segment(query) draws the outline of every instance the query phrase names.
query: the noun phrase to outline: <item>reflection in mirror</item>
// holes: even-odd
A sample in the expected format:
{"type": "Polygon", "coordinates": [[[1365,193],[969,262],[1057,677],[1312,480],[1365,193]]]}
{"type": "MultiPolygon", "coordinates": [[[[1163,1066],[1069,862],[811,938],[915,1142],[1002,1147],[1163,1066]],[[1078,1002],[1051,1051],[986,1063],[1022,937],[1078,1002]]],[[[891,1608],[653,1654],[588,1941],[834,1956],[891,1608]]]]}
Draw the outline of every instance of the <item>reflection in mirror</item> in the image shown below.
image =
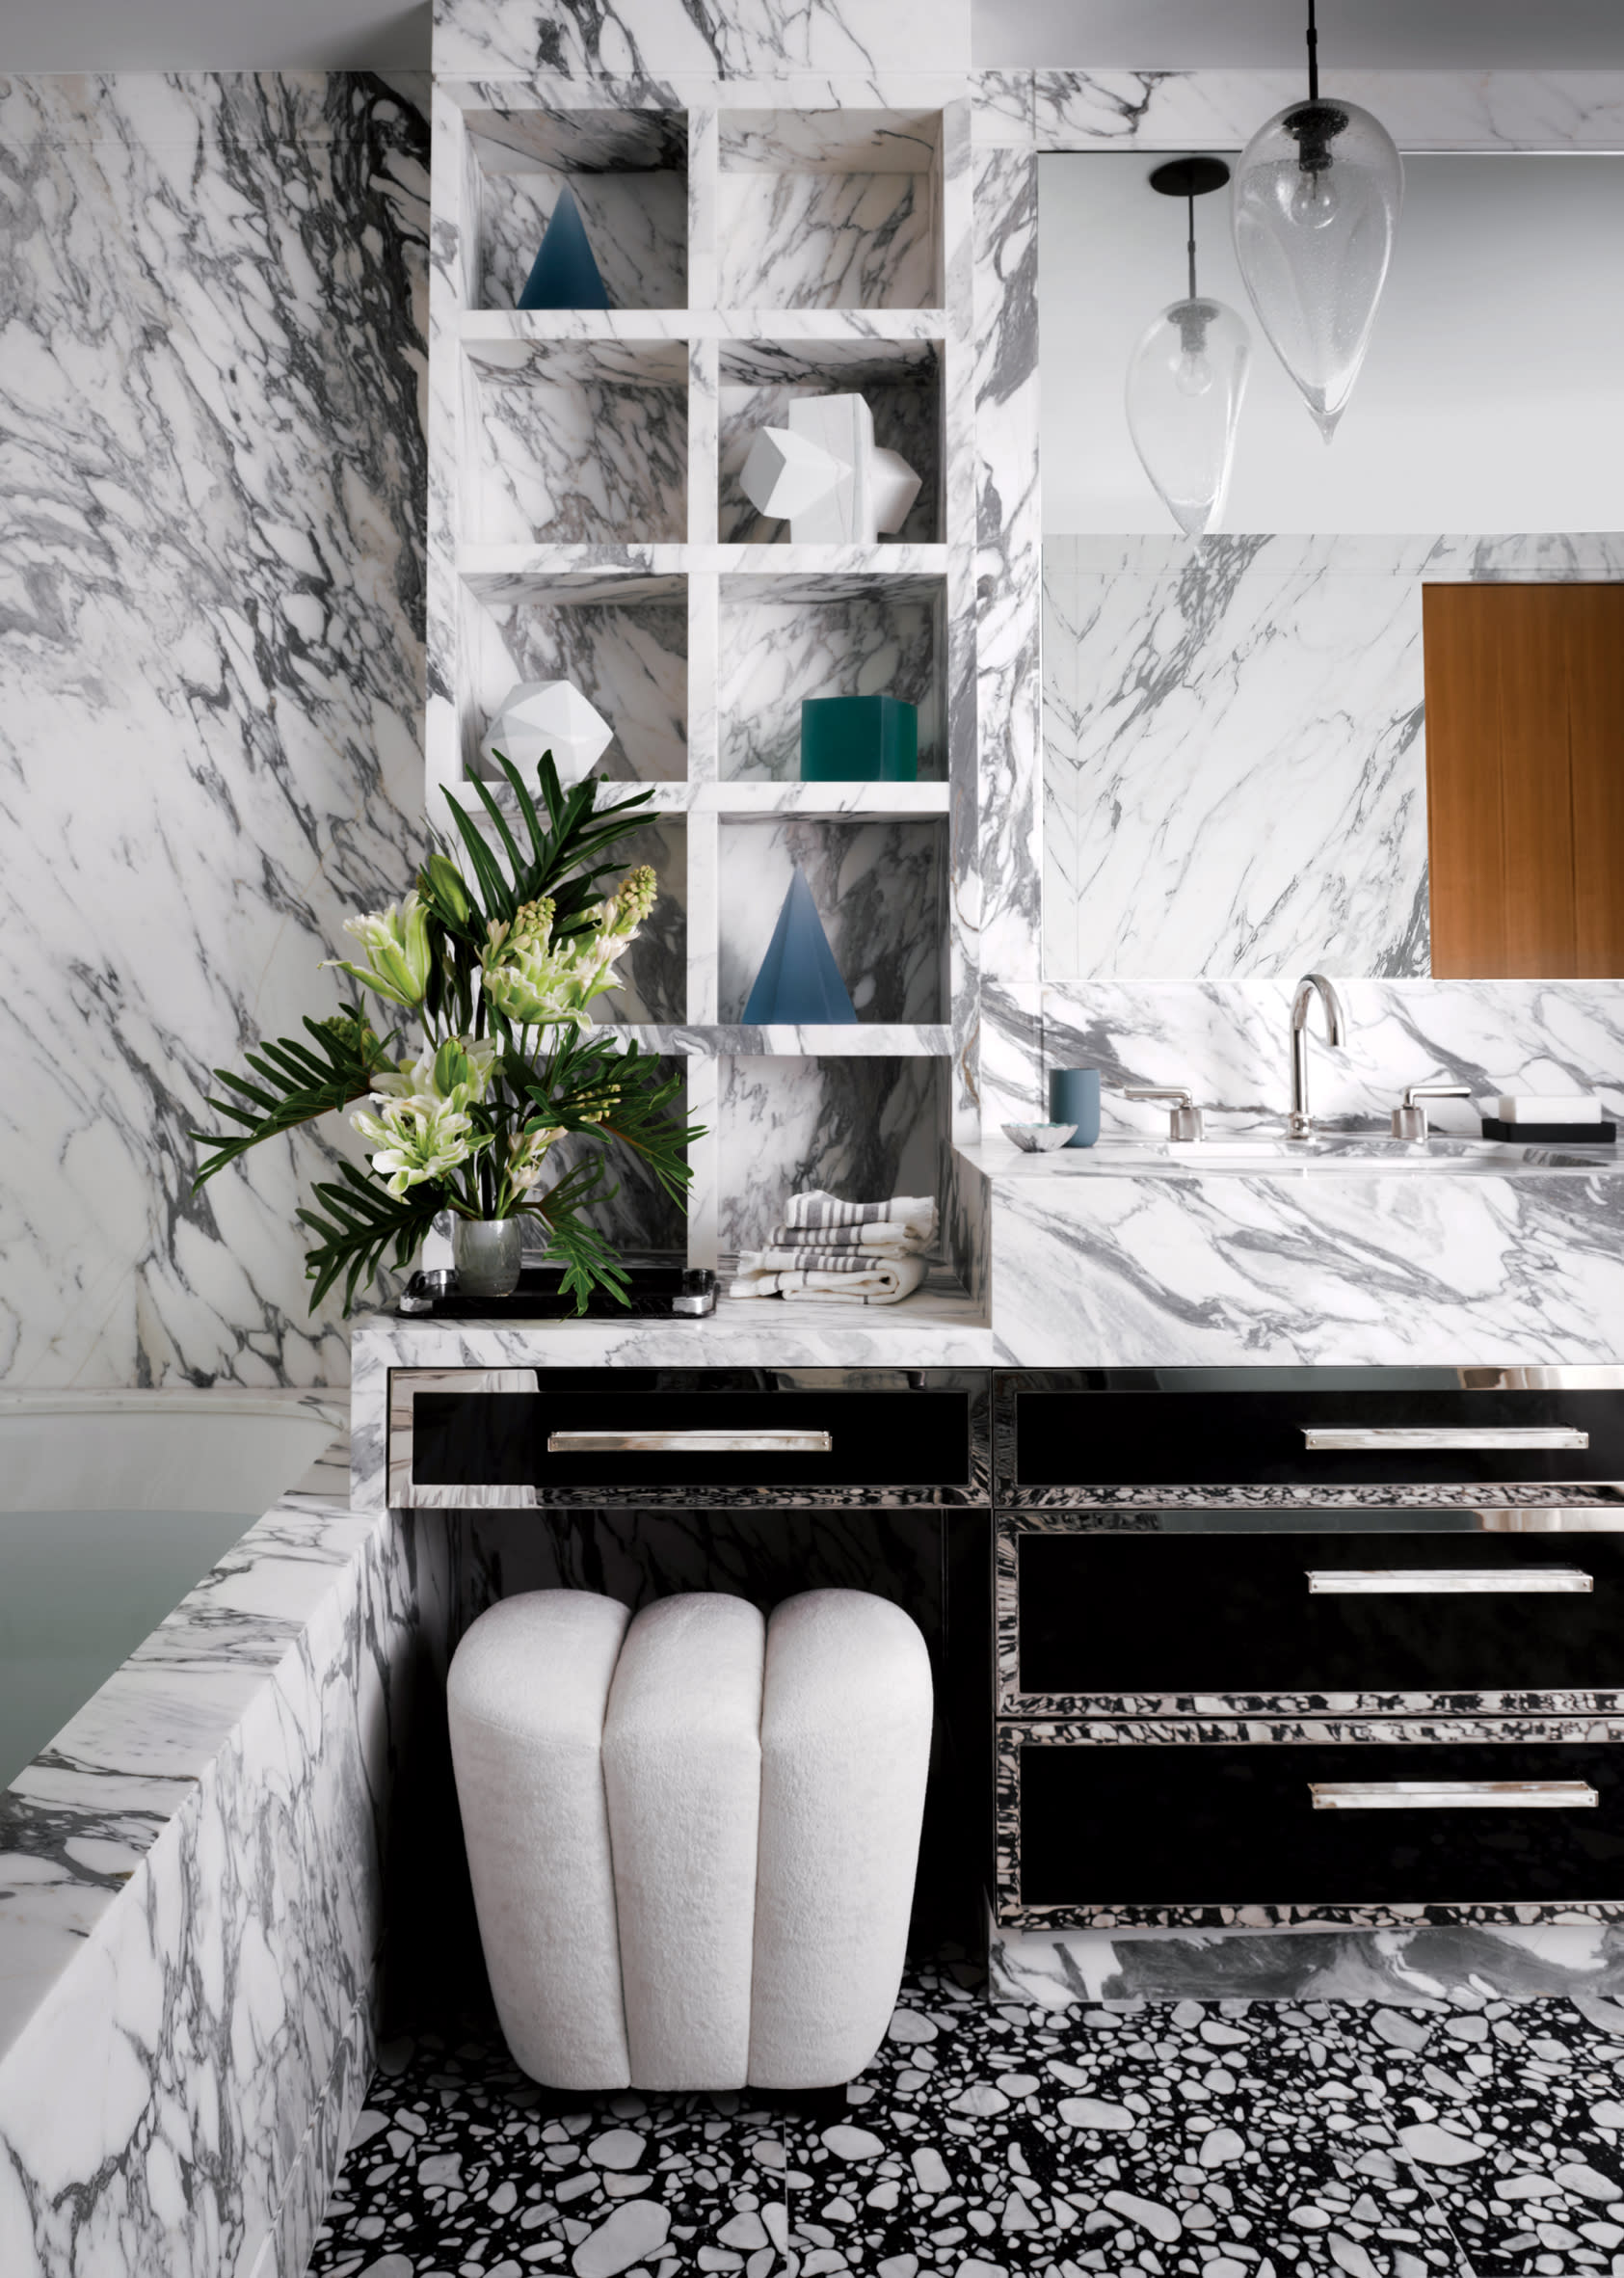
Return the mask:
{"type": "MultiPolygon", "coordinates": [[[[1419,977],[1436,971],[1472,977],[1624,971],[1595,910],[1601,875],[1612,894],[1624,846],[1611,842],[1590,879],[1561,866],[1559,831],[1538,871],[1462,871],[1460,845],[1483,842],[1506,780],[1479,716],[1451,737],[1448,785],[1434,767],[1436,891],[1429,891],[1426,703],[1446,704],[1424,639],[1424,588],[1623,578],[1624,494],[1617,410],[1624,361],[1624,158],[1407,158],[1405,223],[1367,365],[1332,448],[1322,445],[1291,383],[1260,340],[1238,437],[1225,534],[1192,546],[1179,535],[1136,461],[1122,407],[1123,376],[1135,340],[1162,298],[1149,156],[1088,155],[1040,161],[1041,458],[1045,527],[1046,971],[1052,978],[1220,978],[1278,975],[1316,963],[1343,975],[1419,977]],[[1451,930],[1462,906],[1480,912],[1475,933],[1451,930]]],[[[1623,709],[1614,693],[1599,701],[1600,756],[1581,786],[1552,770],[1558,728],[1553,694],[1531,742],[1506,714],[1496,733],[1511,737],[1513,792],[1551,816],[1624,780],[1623,709]]],[[[1223,230],[1202,232],[1202,290],[1246,305],[1223,230]]],[[[1529,684],[1551,692],[1570,668],[1546,658],[1529,684]]],[[[1601,665],[1574,665],[1587,687],[1601,665]]]]}

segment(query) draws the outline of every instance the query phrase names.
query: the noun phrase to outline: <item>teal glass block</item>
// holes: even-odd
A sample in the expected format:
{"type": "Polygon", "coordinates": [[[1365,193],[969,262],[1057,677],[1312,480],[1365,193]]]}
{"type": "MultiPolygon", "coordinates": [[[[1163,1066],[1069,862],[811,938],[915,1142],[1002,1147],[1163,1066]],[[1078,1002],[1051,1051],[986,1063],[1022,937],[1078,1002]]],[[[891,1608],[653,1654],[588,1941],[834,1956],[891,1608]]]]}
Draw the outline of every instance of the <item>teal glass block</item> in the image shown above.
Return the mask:
{"type": "Polygon", "coordinates": [[[797,867],[742,1017],[745,1024],[854,1024],[858,1018],[825,935],[810,888],[797,867]]]}
{"type": "Polygon", "coordinates": [[[802,700],[800,779],[809,782],[858,781],[912,782],[918,779],[918,707],[888,695],[865,695],[802,700]]]}
{"type": "Polygon", "coordinates": [[[537,256],[518,305],[521,310],[609,309],[608,297],[590,246],[576,201],[567,185],[560,189],[537,256]]]}

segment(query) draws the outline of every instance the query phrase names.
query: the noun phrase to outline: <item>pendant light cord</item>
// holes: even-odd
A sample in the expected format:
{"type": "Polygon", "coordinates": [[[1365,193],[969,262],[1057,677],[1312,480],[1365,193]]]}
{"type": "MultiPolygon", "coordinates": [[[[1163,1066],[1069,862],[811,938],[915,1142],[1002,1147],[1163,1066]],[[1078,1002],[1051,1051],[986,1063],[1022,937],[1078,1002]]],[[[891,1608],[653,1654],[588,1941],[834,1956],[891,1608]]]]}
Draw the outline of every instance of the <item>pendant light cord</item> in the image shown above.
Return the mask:
{"type": "Polygon", "coordinates": [[[1196,275],[1196,256],[1194,212],[1194,193],[1192,189],[1188,195],[1187,202],[1188,216],[1187,258],[1188,262],[1188,298],[1193,303],[1197,297],[1196,275]]]}
{"type": "Polygon", "coordinates": [[[1316,0],[1308,0],[1308,24],[1306,37],[1307,40],[1309,78],[1309,100],[1317,103],[1319,94],[1318,80],[1318,38],[1316,22],[1316,0]]]}

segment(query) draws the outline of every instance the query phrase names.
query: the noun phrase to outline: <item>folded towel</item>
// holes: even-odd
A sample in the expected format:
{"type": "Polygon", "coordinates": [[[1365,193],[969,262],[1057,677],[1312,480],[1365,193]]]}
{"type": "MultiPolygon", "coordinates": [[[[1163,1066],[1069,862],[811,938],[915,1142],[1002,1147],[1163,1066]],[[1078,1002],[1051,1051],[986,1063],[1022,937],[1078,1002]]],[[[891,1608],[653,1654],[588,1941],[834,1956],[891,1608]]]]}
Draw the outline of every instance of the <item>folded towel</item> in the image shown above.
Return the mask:
{"type": "Polygon", "coordinates": [[[845,1201],[825,1191],[813,1190],[791,1194],[785,1214],[788,1228],[800,1230],[865,1227],[877,1223],[901,1223],[913,1240],[925,1246],[935,1240],[938,1222],[936,1202],[930,1197],[895,1196],[879,1201],[863,1203],[845,1201]]]}
{"type": "Polygon", "coordinates": [[[865,1250],[916,1251],[925,1247],[925,1241],[910,1231],[908,1223],[902,1220],[879,1220],[848,1227],[817,1227],[782,1224],[774,1228],[768,1239],[771,1246],[778,1248],[811,1246],[825,1250],[849,1248],[865,1250]]]}
{"type": "Polygon", "coordinates": [[[882,1305],[897,1303],[912,1294],[924,1279],[925,1266],[922,1258],[903,1256],[858,1271],[835,1272],[803,1268],[777,1272],[746,1266],[747,1252],[727,1294],[735,1299],[784,1298],[786,1301],[812,1302],[828,1305],[882,1305]]]}
{"type": "Polygon", "coordinates": [[[799,1244],[740,1252],[738,1272],[779,1273],[811,1270],[833,1273],[850,1273],[894,1266],[906,1253],[900,1250],[828,1250],[812,1244],[799,1244]]]}
{"type": "Polygon", "coordinates": [[[1571,1125],[1603,1121],[1602,1103],[1589,1095],[1502,1095],[1498,1100],[1493,1111],[1500,1120],[1518,1123],[1571,1125]]]}

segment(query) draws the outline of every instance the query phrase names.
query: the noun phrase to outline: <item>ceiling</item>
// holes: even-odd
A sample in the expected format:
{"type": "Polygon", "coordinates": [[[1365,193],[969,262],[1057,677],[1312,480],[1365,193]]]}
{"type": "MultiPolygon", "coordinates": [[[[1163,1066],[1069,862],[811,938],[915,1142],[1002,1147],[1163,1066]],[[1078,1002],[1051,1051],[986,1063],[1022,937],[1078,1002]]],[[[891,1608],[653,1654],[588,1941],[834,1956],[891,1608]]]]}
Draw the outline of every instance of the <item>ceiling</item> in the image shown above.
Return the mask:
{"type": "MultiPolygon", "coordinates": [[[[0,72],[132,68],[400,68],[428,67],[430,0],[404,7],[396,0],[4,0],[0,72]]],[[[1281,65],[1301,56],[1304,11],[1300,0],[972,0],[975,60],[981,68],[1033,65],[1162,68],[1281,65]]],[[[1624,69],[1624,7],[1619,0],[1320,0],[1321,55],[1328,67],[1624,69]]]]}

